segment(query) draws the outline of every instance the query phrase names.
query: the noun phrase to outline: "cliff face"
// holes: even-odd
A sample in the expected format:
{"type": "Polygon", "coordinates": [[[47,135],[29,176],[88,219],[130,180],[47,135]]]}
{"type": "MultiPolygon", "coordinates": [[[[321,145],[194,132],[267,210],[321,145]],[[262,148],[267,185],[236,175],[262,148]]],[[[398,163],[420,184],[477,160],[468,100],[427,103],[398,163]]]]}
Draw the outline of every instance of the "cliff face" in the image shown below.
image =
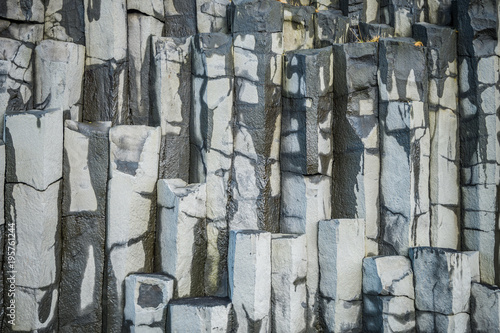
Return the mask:
{"type": "Polygon", "coordinates": [[[1,332],[500,332],[500,134],[500,1],[494,0],[3,0],[0,4],[0,192],[1,332]]]}

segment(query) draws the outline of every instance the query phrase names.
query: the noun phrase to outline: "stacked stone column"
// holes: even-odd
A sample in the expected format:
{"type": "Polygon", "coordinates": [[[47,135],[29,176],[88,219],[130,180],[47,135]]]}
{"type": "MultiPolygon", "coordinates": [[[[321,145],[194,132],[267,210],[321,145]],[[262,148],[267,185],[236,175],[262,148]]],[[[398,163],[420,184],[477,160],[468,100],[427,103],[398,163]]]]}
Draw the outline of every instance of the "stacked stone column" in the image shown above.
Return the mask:
{"type": "Polygon", "coordinates": [[[165,12],[165,36],[172,37],[188,37],[196,34],[197,30],[196,16],[197,12],[196,7],[196,0],[164,0],[165,12]]]}
{"type": "Polygon", "coordinates": [[[458,74],[456,56],[456,34],[454,29],[422,23],[413,26],[413,36],[415,40],[420,41],[428,48],[428,59],[427,63],[429,78],[428,92],[429,124],[431,140],[430,161],[430,181],[431,227],[431,246],[460,249],[460,222],[459,159],[460,155],[458,129],[459,118],[458,111],[458,74]]]}
{"type": "Polygon", "coordinates": [[[63,198],[62,260],[59,308],[59,332],[77,332],[100,331],[102,327],[102,316],[103,308],[102,301],[104,282],[106,207],[107,188],[109,157],[109,143],[108,134],[111,123],[107,122],[90,124],[66,120],[65,125],[64,141],[63,198]]]}
{"type": "Polygon", "coordinates": [[[281,191],[282,195],[280,224],[281,232],[288,233],[306,234],[307,254],[307,329],[311,330],[317,325],[319,308],[318,279],[319,275],[318,258],[318,221],[331,218],[332,150],[332,121],[333,59],[331,46],[322,49],[288,52],[285,57],[283,92],[283,111],[280,154],[282,177],[281,191]]]}
{"type": "Polygon", "coordinates": [[[229,197],[228,192],[230,184],[231,166],[233,151],[233,70],[232,40],[230,36],[219,33],[199,34],[193,39],[192,78],[192,111],[190,121],[190,142],[191,146],[190,177],[190,183],[201,183],[205,182],[208,190],[206,197],[207,231],[207,240],[208,244],[206,270],[206,292],[210,295],[227,296],[227,270],[226,266],[227,246],[227,220],[226,216],[229,197]]]}
{"type": "Polygon", "coordinates": [[[481,282],[496,284],[500,283],[499,263],[498,200],[499,177],[500,171],[498,167],[500,152],[498,140],[500,99],[499,92],[499,57],[495,50],[498,44],[496,33],[496,3],[492,0],[476,2],[463,1],[457,4],[457,28],[464,33],[458,33],[460,125],[461,192],[463,237],[462,244],[464,250],[476,250],[480,252],[481,282]]]}
{"type": "Polygon", "coordinates": [[[379,192],[380,170],[378,107],[378,89],[377,80],[378,58],[378,43],[353,43],[355,44],[333,45],[333,71],[334,75],[333,88],[334,93],[333,108],[333,152],[334,156],[333,179],[332,216],[336,218],[365,218],[366,255],[378,255],[379,217],[379,192]]]}
{"type": "Polygon", "coordinates": [[[381,39],[379,43],[379,70],[378,74],[381,170],[380,179],[380,203],[381,207],[380,232],[380,253],[386,255],[398,254],[406,255],[409,247],[420,245],[430,245],[429,232],[430,225],[429,198],[429,173],[430,141],[429,118],[427,106],[427,89],[428,83],[425,48],[414,45],[414,41],[409,39],[381,39]]]}
{"type": "Polygon", "coordinates": [[[111,128],[109,135],[110,150],[108,191],[107,196],[106,237],[105,257],[106,255],[104,301],[107,306],[105,310],[104,330],[111,331],[120,331],[123,321],[124,295],[124,285],[125,277],[131,273],[139,272],[150,273],[153,269],[153,257],[155,244],[156,204],[156,186],[158,171],[158,156],[160,141],[160,128],[141,126],[124,125],[111,128]]]}
{"type": "Polygon", "coordinates": [[[62,166],[63,156],[63,113],[59,108],[43,111],[32,111],[8,114],[6,118],[5,140],[6,144],[6,185],[5,189],[6,239],[4,267],[6,320],[5,331],[55,331],[58,326],[58,313],[59,283],[61,267],[60,255],[61,243],[61,220],[60,211],[62,166]],[[9,306],[14,307],[14,316],[10,316],[9,306]]]}

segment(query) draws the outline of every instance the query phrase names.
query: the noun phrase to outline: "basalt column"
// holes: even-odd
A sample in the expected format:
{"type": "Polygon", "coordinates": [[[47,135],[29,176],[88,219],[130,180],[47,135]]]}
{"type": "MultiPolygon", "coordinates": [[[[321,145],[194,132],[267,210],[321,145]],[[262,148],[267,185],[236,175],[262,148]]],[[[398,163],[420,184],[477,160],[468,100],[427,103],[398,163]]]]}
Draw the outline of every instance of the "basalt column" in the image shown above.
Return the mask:
{"type": "Polygon", "coordinates": [[[458,75],[456,55],[456,34],[453,29],[422,23],[413,26],[413,35],[416,40],[421,41],[429,48],[427,65],[429,76],[428,96],[429,114],[429,123],[431,139],[430,172],[431,235],[431,245],[437,247],[460,249],[460,213],[459,209],[460,195],[459,165],[458,108],[458,75]]]}
{"type": "Polygon", "coordinates": [[[381,160],[380,193],[381,224],[380,229],[380,254],[395,254],[406,255],[409,247],[420,245],[426,246],[430,244],[429,182],[430,133],[427,105],[427,89],[428,83],[426,61],[426,48],[415,46],[412,39],[381,39],[379,43],[379,69],[378,73],[379,97],[380,148],[381,160]]]}
{"type": "Polygon", "coordinates": [[[494,51],[498,47],[496,17],[496,4],[494,0],[457,2],[458,11],[456,20],[459,31],[464,33],[458,33],[460,120],[460,139],[462,226],[462,245],[464,250],[476,250],[480,252],[481,282],[498,285],[500,281],[499,248],[500,241],[499,226],[499,199],[500,167],[500,152],[498,134],[500,129],[499,112],[500,103],[499,82],[499,57],[494,51]]]}
{"type": "Polygon", "coordinates": [[[378,43],[352,43],[341,45],[333,45],[334,78],[333,85],[334,96],[333,103],[333,152],[334,156],[332,202],[332,218],[362,218],[366,220],[365,231],[366,238],[365,242],[367,255],[378,255],[380,159],[379,144],[378,102],[377,70],[378,66],[378,43]]]}
{"type": "Polygon", "coordinates": [[[62,263],[59,308],[59,332],[96,332],[102,329],[102,301],[105,252],[106,200],[109,158],[109,145],[108,134],[111,122],[81,123],[66,119],[64,138],[63,196],[62,255],[62,263]]]}
{"type": "Polygon", "coordinates": [[[197,12],[196,7],[196,0],[164,0],[165,12],[165,36],[172,37],[187,37],[196,34],[197,30],[197,21],[196,16],[197,12]]]}
{"type": "Polygon", "coordinates": [[[5,249],[4,274],[6,290],[4,302],[7,312],[4,331],[9,332],[17,331],[24,332],[52,332],[58,329],[57,307],[59,294],[61,230],[60,211],[63,146],[63,113],[59,108],[45,111],[32,111],[8,114],[6,118],[6,174],[5,201],[7,242],[5,249]],[[14,318],[10,316],[9,307],[12,303],[15,308],[14,318]]]}
{"type": "Polygon", "coordinates": [[[102,1],[84,0],[86,52],[86,59],[84,77],[84,88],[83,120],[90,121],[112,121],[113,125],[128,123],[128,88],[127,39],[127,9],[125,0],[116,0],[102,1]]]}
{"type": "Polygon", "coordinates": [[[150,273],[153,269],[153,256],[155,243],[156,199],[156,186],[158,171],[158,156],[160,141],[160,129],[146,126],[125,126],[112,127],[109,133],[110,150],[108,191],[107,196],[106,238],[105,257],[106,255],[104,301],[107,306],[104,312],[104,331],[119,332],[123,322],[124,294],[124,278],[131,273],[140,272],[150,273]]]}
{"type": "Polygon", "coordinates": [[[228,192],[231,170],[231,164],[233,153],[233,133],[232,129],[233,117],[233,65],[232,40],[230,36],[218,33],[211,34],[200,34],[194,37],[193,41],[192,70],[192,110],[190,122],[190,142],[191,146],[190,175],[190,183],[206,183],[207,191],[206,195],[207,239],[208,244],[207,253],[205,289],[208,295],[227,296],[227,224],[226,214],[229,197],[228,192]]]}
{"type": "Polygon", "coordinates": [[[189,123],[191,108],[191,49],[192,37],[181,38],[169,37],[156,37],[152,36],[152,50],[151,91],[151,117],[150,121],[152,125],[161,127],[162,141],[161,139],[159,174],[159,179],[168,179],[179,178],[187,182],[189,181],[190,140],[189,135],[189,123]]]}

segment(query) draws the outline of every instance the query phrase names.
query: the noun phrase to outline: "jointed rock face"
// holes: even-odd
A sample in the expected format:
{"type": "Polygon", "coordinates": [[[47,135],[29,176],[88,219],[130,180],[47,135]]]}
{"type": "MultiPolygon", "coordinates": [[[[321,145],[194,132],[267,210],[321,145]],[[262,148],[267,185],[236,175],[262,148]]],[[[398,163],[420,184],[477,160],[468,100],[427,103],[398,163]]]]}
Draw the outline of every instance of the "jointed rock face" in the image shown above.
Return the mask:
{"type": "Polygon", "coordinates": [[[500,332],[500,0],[0,0],[0,332],[277,332],[500,332]]]}

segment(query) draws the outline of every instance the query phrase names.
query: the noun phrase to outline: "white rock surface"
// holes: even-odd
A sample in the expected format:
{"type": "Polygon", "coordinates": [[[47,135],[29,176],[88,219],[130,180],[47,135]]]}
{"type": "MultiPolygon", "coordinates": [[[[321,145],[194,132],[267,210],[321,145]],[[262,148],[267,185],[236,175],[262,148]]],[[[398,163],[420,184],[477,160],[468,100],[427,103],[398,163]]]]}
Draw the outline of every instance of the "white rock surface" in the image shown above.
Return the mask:
{"type": "Polygon", "coordinates": [[[326,331],[331,332],[344,332],[361,333],[363,328],[362,323],[362,317],[363,305],[361,301],[357,301],[329,300],[324,298],[320,300],[321,304],[323,318],[322,319],[326,327],[326,331]]]}
{"type": "Polygon", "coordinates": [[[228,21],[226,8],[232,2],[229,0],[196,0],[197,18],[197,27],[198,33],[209,33],[213,32],[228,33],[227,22],[228,21]]]}
{"type": "Polygon", "coordinates": [[[368,257],[363,260],[363,294],[386,296],[405,296],[410,299],[414,299],[413,273],[410,260],[404,256],[381,256],[379,257],[368,257]]]}
{"type": "Polygon", "coordinates": [[[238,326],[237,332],[270,332],[271,319],[271,233],[260,231],[241,230],[230,232],[229,241],[228,266],[229,280],[229,295],[232,301],[235,315],[235,320],[238,326]]]}
{"type": "Polygon", "coordinates": [[[131,274],[125,278],[125,303],[124,314],[125,326],[130,327],[130,332],[139,332],[156,327],[165,327],[167,316],[167,306],[169,302],[173,297],[174,280],[165,275],[157,274],[131,274]]]}
{"type": "Polygon", "coordinates": [[[27,184],[40,191],[46,190],[48,186],[62,177],[63,137],[63,112],[59,109],[49,109],[51,110],[39,111],[36,110],[9,114],[5,117],[6,132],[5,137],[7,159],[6,174],[6,181],[14,183],[18,182],[27,184]]]}
{"type": "Polygon", "coordinates": [[[415,332],[415,324],[416,326],[415,315],[414,300],[406,297],[379,296],[373,295],[364,295],[363,302],[363,310],[364,332],[415,332]]]}
{"type": "Polygon", "coordinates": [[[319,222],[318,229],[318,248],[320,275],[320,280],[319,285],[321,296],[338,301],[339,300],[350,301],[361,300],[362,288],[362,276],[363,260],[365,252],[364,243],[364,219],[340,219],[338,220],[323,220],[319,222]]]}
{"type": "Polygon", "coordinates": [[[205,297],[199,297],[197,298],[189,298],[173,300],[169,303],[168,311],[169,315],[167,327],[168,332],[176,333],[191,332],[229,332],[230,330],[232,304],[227,298],[205,297]]]}
{"type": "Polygon", "coordinates": [[[471,327],[473,332],[500,332],[500,290],[498,287],[477,283],[472,283],[471,292],[471,327]]]}
{"type": "Polygon", "coordinates": [[[438,313],[417,311],[416,316],[416,324],[417,332],[428,332],[451,333],[467,333],[471,332],[470,327],[470,319],[469,314],[465,313],[461,313],[454,315],[445,315],[438,313]]]}
{"type": "Polygon", "coordinates": [[[450,249],[424,247],[410,248],[409,255],[413,267],[415,288],[415,304],[417,310],[422,311],[438,312],[445,315],[451,315],[469,311],[469,303],[471,283],[471,272],[469,262],[467,255],[450,249]]]}
{"type": "Polygon", "coordinates": [[[44,23],[44,0],[36,0],[25,2],[22,0],[14,0],[12,1],[6,1],[2,6],[0,10],[0,17],[9,19],[15,21],[26,21],[44,23]]]}
{"type": "Polygon", "coordinates": [[[127,0],[127,10],[136,10],[147,15],[154,17],[157,19],[164,21],[165,19],[164,0],[127,0]]]}
{"type": "Polygon", "coordinates": [[[206,232],[206,184],[187,184],[181,179],[159,179],[157,189],[158,207],[159,215],[158,219],[159,237],[158,245],[159,253],[159,261],[162,272],[166,273],[175,278],[176,286],[174,294],[178,298],[203,295],[204,271],[204,265],[206,250],[206,241],[204,236],[206,232]]]}
{"type": "Polygon", "coordinates": [[[272,326],[275,331],[281,333],[292,333],[304,331],[306,327],[307,305],[306,281],[307,277],[307,248],[306,235],[280,234],[272,234],[272,307],[273,319],[272,326]]]}
{"type": "Polygon", "coordinates": [[[480,281],[480,255],[479,251],[464,251],[463,254],[465,254],[469,260],[469,264],[471,272],[471,281],[479,283],[480,281]]]}

